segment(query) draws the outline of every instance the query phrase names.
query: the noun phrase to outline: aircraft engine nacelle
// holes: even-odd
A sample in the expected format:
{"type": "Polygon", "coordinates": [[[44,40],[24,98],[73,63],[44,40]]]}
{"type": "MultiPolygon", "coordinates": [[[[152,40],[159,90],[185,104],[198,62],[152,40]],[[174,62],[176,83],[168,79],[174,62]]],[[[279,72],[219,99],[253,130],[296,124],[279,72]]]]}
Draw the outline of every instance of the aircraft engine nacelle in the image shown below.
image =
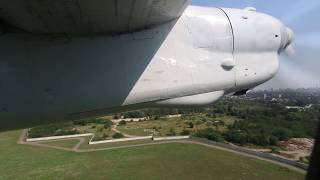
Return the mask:
{"type": "MultiPolygon", "coordinates": [[[[254,8],[238,9],[225,9],[205,7],[189,7],[180,19],[175,22],[163,46],[161,46],[150,67],[157,69],[169,69],[163,72],[175,72],[163,79],[163,83],[159,83],[160,89],[164,90],[163,85],[166,84],[166,100],[157,102],[155,104],[168,105],[200,105],[209,104],[219,99],[216,95],[220,93],[224,94],[232,92],[240,92],[254,87],[265,82],[273,77],[279,69],[279,53],[292,42],[293,33],[278,20],[268,15],[256,12],[254,8]]],[[[155,83],[150,86],[150,82],[138,82],[132,92],[132,98],[128,96],[128,102],[132,101],[136,103],[135,98],[146,97],[145,88],[151,89],[157,86],[155,83]],[[143,89],[141,96],[139,94],[139,89],[143,89]]],[[[146,71],[143,73],[148,77],[154,76],[152,72],[146,71]]]]}
{"type": "Polygon", "coordinates": [[[37,35],[26,33],[5,33],[0,35],[0,130],[26,127],[51,122],[76,119],[107,114],[139,107],[162,106],[194,106],[211,104],[219,99],[225,94],[237,92],[252,88],[272,78],[279,68],[278,54],[292,42],[293,33],[277,20],[267,15],[256,12],[252,8],[241,10],[189,6],[181,17],[173,21],[146,29],[126,34],[78,37],[37,35]]]}
{"type": "Polygon", "coordinates": [[[234,50],[233,54],[236,62],[236,84],[237,88],[248,89],[263,83],[272,78],[276,73],[279,67],[279,60],[278,60],[280,52],[288,46],[292,42],[293,34],[291,30],[287,28],[278,20],[266,14],[256,12],[254,8],[247,8],[243,10],[237,9],[230,9],[224,8],[223,11],[227,14],[233,28],[234,44],[234,50]]]}

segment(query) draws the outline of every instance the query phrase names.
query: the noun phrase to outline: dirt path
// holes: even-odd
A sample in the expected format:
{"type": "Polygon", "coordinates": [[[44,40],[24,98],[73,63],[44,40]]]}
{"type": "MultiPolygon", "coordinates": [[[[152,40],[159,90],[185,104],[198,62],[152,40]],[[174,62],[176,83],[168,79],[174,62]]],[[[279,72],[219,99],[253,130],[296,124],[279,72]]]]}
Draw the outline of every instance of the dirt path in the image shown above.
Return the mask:
{"type": "Polygon", "coordinates": [[[24,129],[21,134],[17,142],[17,144],[25,144],[26,143],[25,140],[27,135],[28,129],[24,129]]]}
{"type": "Polygon", "coordinates": [[[79,138],[78,137],[79,141],[72,149],[73,151],[77,152],[78,151],[80,146],[85,142],[85,138],[79,138]]]}
{"type": "Polygon", "coordinates": [[[138,136],[130,135],[122,132],[118,130],[117,129],[118,123],[117,123],[113,125],[111,129],[115,132],[123,134],[124,136],[129,138],[140,137],[138,136]]]}

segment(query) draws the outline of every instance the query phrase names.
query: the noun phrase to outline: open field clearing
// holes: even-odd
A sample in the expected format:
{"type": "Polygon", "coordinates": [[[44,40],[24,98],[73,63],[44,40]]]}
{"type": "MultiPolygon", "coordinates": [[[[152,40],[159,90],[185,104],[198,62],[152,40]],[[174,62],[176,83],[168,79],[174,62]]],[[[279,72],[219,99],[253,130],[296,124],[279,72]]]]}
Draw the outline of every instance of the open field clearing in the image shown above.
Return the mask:
{"type": "Polygon", "coordinates": [[[12,131],[10,132],[0,133],[0,179],[223,179],[257,179],[261,180],[266,179],[280,179],[287,180],[303,179],[304,174],[260,160],[216,149],[193,144],[186,144],[174,143],[135,147],[84,153],[78,153],[42,147],[15,144],[21,132],[22,131],[12,131]]]}
{"type": "Polygon", "coordinates": [[[221,132],[225,131],[227,125],[233,124],[236,118],[228,116],[221,117],[217,118],[206,118],[205,120],[198,120],[203,118],[198,113],[197,120],[195,120],[195,117],[191,116],[186,118],[186,120],[179,117],[177,118],[167,118],[169,119],[164,118],[157,120],[152,120],[137,122],[128,122],[124,125],[117,126],[117,129],[122,132],[127,134],[139,136],[143,136],[152,135],[159,136],[177,135],[181,134],[183,130],[187,130],[191,132],[210,127],[216,130],[221,132]]]}

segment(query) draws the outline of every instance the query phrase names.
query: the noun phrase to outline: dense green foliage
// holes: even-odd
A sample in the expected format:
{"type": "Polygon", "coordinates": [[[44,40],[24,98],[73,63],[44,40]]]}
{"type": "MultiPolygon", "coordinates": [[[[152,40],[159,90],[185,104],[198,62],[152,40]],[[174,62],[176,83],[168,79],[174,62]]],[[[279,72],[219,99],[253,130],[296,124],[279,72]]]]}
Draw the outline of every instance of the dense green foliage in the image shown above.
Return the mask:
{"type": "Polygon", "coordinates": [[[179,108],[181,109],[175,108],[148,108],[139,110],[125,112],[123,113],[118,114],[120,115],[114,115],[117,117],[122,116],[125,118],[136,118],[151,117],[151,119],[157,119],[168,115],[181,114],[186,114],[190,113],[203,112],[205,108],[179,108]]]}
{"type": "MultiPolygon", "coordinates": [[[[276,103],[268,101],[255,101],[240,99],[224,99],[211,106],[200,108],[193,108],[177,109],[173,108],[153,109],[154,108],[127,112],[123,114],[130,114],[130,117],[143,117],[147,116],[157,120],[162,117],[165,117],[169,114],[179,113],[182,114],[181,119],[185,120],[188,128],[192,128],[196,125],[206,122],[209,129],[206,129],[195,132],[191,132],[187,129],[179,134],[189,134],[193,133],[195,136],[204,137],[212,140],[221,141],[225,140],[242,145],[247,144],[253,144],[263,146],[275,146],[280,141],[286,140],[293,137],[300,138],[304,137],[311,138],[315,136],[317,124],[320,116],[320,110],[319,106],[315,106],[309,109],[299,111],[285,108],[286,104],[276,103]],[[228,126],[226,131],[221,132],[211,128],[212,125],[216,126],[223,125],[224,121],[219,121],[219,117],[234,117],[239,119],[232,124],[228,126]]],[[[168,135],[175,135],[174,131],[169,131],[168,135]]]]}
{"type": "Polygon", "coordinates": [[[104,120],[104,128],[106,128],[106,129],[111,127],[113,124],[113,122],[111,120],[107,119],[108,120],[104,120]]]}
{"type": "Polygon", "coordinates": [[[84,118],[86,119],[82,119],[73,121],[73,124],[76,125],[84,126],[90,124],[105,124],[106,122],[106,120],[98,118],[84,118]]]}
{"type": "Polygon", "coordinates": [[[29,130],[28,135],[31,138],[43,137],[50,136],[69,135],[76,134],[80,133],[77,130],[73,129],[71,129],[71,124],[69,123],[60,123],[58,124],[51,124],[43,126],[33,128],[29,130]]]}
{"type": "Polygon", "coordinates": [[[263,146],[268,145],[276,145],[280,139],[280,141],[295,137],[304,137],[311,138],[315,136],[317,124],[320,114],[319,109],[313,108],[302,111],[294,111],[286,109],[285,107],[277,104],[270,103],[243,101],[226,101],[222,107],[221,103],[216,109],[216,111],[241,118],[242,119],[229,126],[229,131],[224,135],[227,141],[243,144],[250,143],[263,146]]]}
{"type": "Polygon", "coordinates": [[[38,127],[31,128],[28,133],[28,137],[31,138],[43,137],[52,136],[57,136],[66,135],[79,134],[80,132],[76,129],[73,127],[78,126],[85,126],[91,124],[92,124],[91,128],[96,128],[96,125],[103,125],[103,128],[102,127],[98,128],[98,130],[102,131],[104,127],[106,129],[110,128],[113,124],[114,123],[110,120],[106,119],[94,118],[86,118],[88,119],[83,119],[70,122],[66,123],[58,123],[40,126],[38,127]]]}
{"type": "Polygon", "coordinates": [[[220,134],[216,132],[211,128],[208,128],[200,130],[195,133],[195,136],[203,138],[206,138],[210,140],[221,142],[223,142],[223,138],[220,134]]]}

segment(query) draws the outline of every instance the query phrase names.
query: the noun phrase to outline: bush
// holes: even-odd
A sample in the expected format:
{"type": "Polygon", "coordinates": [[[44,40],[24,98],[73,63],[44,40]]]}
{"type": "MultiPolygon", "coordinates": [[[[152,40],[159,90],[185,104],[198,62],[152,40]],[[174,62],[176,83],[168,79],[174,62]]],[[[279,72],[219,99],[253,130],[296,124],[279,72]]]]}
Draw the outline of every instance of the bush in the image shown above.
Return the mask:
{"type": "Polygon", "coordinates": [[[247,142],[245,143],[250,143],[258,145],[265,146],[270,145],[270,137],[268,135],[264,134],[259,134],[257,135],[247,135],[247,142]]]}
{"type": "Polygon", "coordinates": [[[119,122],[119,124],[120,126],[125,125],[126,125],[126,121],[122,120],[119,122]]]}
{"type": "Polygon", "coordinates": [[[93,141],[100,141],[105,139],[101,136],[94,136],[93,139],[93,141]]]}
{"type": "Polygon", "coordinates": [[[273,136],[272,135],[269,139],[269,144],[273,146],[274,146],[278,145],[278,141],[279,141],[277,137],[273,136]]]}
{"type": "Polygon", "coordinates": [[[85,119],[75,120],[74,119],[73,124],[76,125],[84,126],[91,123],[98,124],[104,124],[105,122],[105,120],[97,118],[87,118],[85,119]]]}
{"type": "Polygon", "coordinates": [[[229,130],[225,135],[226,140],[231,142],[236,143],[243,145],[248,142],[248,134],[245,132],[244,132],[237,130],[229,130]]]}
{"type": "Polygon", "coordinates": [[[194,126],[193,122],[187,122],[189,128],[193,128],[194,126]]]}
{"type": "Polygon", "coordinates": [[[105,133],[101,136],[105,139],[109,137],[109,135],[105,133]]]}
{"type": "Polygon", "coordinates": [[[291,130],[284,128],[277,128],[271,133],[281,141],[286,140],[287,140],[292,137],[293,137],[293,134],[291,130]]]}
{"type": "Polygon", "coordinates": [[[73,130],[64,130],[58,131],[54,134],[57,136],[70,135],[79,134],[79,131],[75,129],[73,130]]]}
{"type": "Polygon", "coordinates": [[[175,136],[176,134],[176,132],[174,128],[170,128],[169,132],[166,134],[169,136],[175,136]]]}
{"type": "Polygon", "coordinates": [[[136,110],[138,111],[130,111],[123,114],[124,118],[140,118],[145,117],[145,115],[142,111],[136,110]]]}
{"type": "Polygon", "coordinates": [[[116,139],[121,138],[123,138],[125,136],[121,133],[115,133],[112,137],[116,139]]]}
{"type": "Polygon", "coordinates": [[[108,129],[109,128],[113,125],[113,122],[110,120],[105,120],[104,128],[108,129]]]}
{"type": "Polygon", "coordinates": [[[200,130],[194,135],[201,138],[207,138],[207,139],[219,142],[223,142],[224,140],[222,136],[214,131],[215,130],[211,128],[208,128],[200,130]]]}
{"type": "MultiPolygon", "coordinates": [[[[28,135],[28,137],[33,138],[41,137],[52,136],[56,135],[58,132],[59,131],[64,131],[64,129],[69,127],[69,124],[65,123],[60,123],[56,124],[51,124],[43,126],[36,127],[29,130],[28,135]]],[[[66,132],[60,132],[63,133],[68,133],[66,132]]],[[[74,132],[69,132],[72,133],[74,132]]]]}
{"type": "Polygon", "coordinates": [[[225,135],[226,140],[233,143],[237,143],[241,145],[248,144],[246,143],[251,143],[257,145],[263,146],[267,146],[271,145],[274,146],[278,144],[278,138],[274,136],[271,136],[267,134],[249,134],[245,131],[235,130],[229,130],[225,135]]]}
{"type": "Polygon", "coordinates": [[[184,128],[180,134],[183,135],[189,135],[191,133],[190,130],[185,129],[184,128]]]}

